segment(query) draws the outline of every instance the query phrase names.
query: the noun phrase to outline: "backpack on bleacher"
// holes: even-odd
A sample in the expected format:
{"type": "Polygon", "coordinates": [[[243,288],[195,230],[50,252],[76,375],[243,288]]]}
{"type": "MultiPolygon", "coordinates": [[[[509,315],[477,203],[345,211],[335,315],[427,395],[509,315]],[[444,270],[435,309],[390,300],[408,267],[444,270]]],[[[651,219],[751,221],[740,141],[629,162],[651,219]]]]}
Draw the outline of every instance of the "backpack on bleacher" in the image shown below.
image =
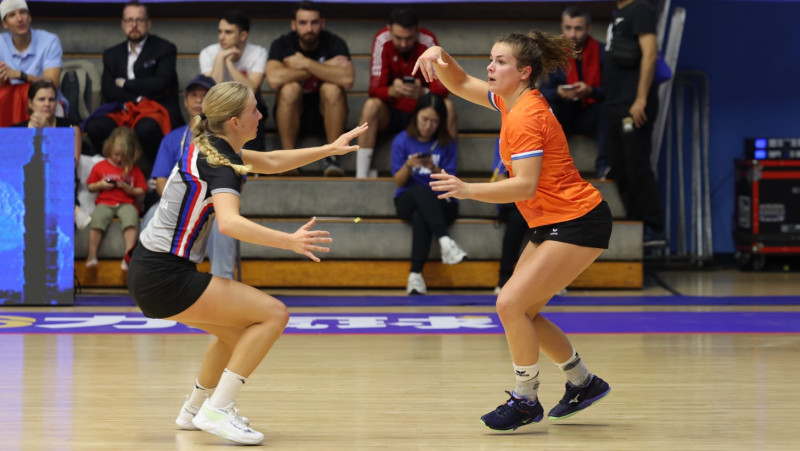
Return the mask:
{"type": "Polygon", "coordinates": [[[101,78],[99,73],[90,60],[73,60],[64,62],[62,69],[62,74],[60,86],[60,90],[69,103],[70,107],[67,113],[67,118],[78,124],[88,117],[91,113],[100,103],[101,78]]]}

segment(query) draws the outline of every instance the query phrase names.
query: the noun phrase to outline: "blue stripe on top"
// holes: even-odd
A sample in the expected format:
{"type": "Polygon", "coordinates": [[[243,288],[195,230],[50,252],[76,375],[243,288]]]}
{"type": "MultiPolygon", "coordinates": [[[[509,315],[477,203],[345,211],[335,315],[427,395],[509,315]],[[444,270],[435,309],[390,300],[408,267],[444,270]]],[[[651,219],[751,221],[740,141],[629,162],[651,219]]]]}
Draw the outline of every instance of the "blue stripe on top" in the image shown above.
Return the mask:
{"type": "Polygon", "coordinates": [[[496,104],[494,100],[494,95],[491,91],[487,91],[488,95],[488,98],[489,102],[493,108],[499,112],[501,110],[500,109],[496,104]]]}
{"type": "Polygon", "coordinates": [[[523,159],[531,157],[542,156],[543,152],[542,148],[537,150],[533,150],[514,154],[511,157],[512,160],[516,160],[523,159]]]}
{"type": "Polygon", "coordinates": [[[196,152],[193,142],[189,148],[181,157],[181,177],[184,182],[186,189],[176,224],[176,232],[173,237],[172,247],[170,252],[176,255],[182,256],[188,256],[190,248],[186,249],[185,255],[183,255],[179,252],[181,243],[184,239],[187,233],[191,233],[188,225],[191,219],[193,209],[197,200],[196,198],[200,189],[198,181],[196,177],[191,171],[191,161],[196,152]]]}

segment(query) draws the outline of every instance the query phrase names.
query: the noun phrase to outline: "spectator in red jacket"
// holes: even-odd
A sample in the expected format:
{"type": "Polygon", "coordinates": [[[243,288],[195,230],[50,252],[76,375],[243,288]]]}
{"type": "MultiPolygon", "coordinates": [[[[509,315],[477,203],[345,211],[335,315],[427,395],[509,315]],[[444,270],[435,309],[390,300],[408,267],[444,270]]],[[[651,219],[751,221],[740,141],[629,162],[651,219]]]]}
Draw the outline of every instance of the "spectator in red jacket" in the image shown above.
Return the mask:
{"type": "MultiPolygon", "coordinates": [[[[397,7],[391,11],[388,25],[378,32],[373,40],[370,69],[369,99],[364,104],[359,123],[369,122],[371,128],[358,139],[359,149],[357,153],[356,176],[360,178],[377,175],[376,171],[370,171],[372,157],[378,133],[388,131],[392,136],[407,127],[419,97],[430,92],[446,97],[448,92],[439,81],[427,83],[420,74],[413,76],[412,71],[419,55],[430,47],[438,45],[438,41],[433,33],[419,25],[417,15],[409,7],[397,7]]],[[[452,103],[449,99],[445,99],[449,119],[447,125],[451,137],[457,137],[456,117],[452,103]]]]}

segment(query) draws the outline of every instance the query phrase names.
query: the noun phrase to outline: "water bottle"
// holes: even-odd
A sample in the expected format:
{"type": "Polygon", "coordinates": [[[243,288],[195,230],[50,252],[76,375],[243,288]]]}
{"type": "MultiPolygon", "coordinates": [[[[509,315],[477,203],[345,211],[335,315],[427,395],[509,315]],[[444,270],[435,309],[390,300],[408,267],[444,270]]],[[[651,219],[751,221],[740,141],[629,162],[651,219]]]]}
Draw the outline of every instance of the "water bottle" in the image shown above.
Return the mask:
{"type": "Polygon", "coordinates": [[[634,125],[634,121],[632,117],[629,116],[622,119],[622,127],[623,133],[628,133],[633,132],[635,128],[634,125]]]}

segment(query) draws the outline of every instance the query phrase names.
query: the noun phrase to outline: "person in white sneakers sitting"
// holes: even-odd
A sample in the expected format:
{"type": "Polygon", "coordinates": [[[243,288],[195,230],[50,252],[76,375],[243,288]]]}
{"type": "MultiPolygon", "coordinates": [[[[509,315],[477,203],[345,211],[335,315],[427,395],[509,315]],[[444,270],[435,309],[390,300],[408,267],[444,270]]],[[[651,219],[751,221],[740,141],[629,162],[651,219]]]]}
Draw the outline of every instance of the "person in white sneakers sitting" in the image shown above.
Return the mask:
{"type": "Polygon", "coordinates": [[[468,256],[447,233],[447,227],[456,220],[459,205],[457,199],[437,199],[437,195],[430,189],[431,174],[439,172],[443,169],[449,173],[455,173],[457,160],[457,146],[446,125],[448,112],[442,97],[431,92],[419,98],[407,129],[399,133],[393,141],[391,153],[391,169],[397,188],[394,199],[398,217],[412,224],[412,244],[411,267],[407,287],[407,294],[425,294],[427,289],[421,272],[429,254],[432,235],[439,240],[443,264],[456,264],[468,256]]]}

